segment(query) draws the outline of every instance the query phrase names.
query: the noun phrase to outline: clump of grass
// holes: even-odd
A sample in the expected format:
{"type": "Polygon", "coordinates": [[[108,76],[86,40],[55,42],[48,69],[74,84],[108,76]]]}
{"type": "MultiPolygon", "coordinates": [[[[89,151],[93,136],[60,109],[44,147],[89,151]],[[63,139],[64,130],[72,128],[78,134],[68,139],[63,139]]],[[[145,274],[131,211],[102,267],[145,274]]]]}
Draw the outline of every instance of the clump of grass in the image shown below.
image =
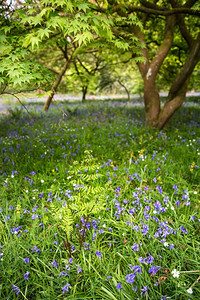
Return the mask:
{"type": "Polygon", "coordinates": [[[173,126],[162,132],[144,127],[144,117],[143,110],[134,104],[116,101],[83,104],[71,109],[69,114],[69,107],[64,105],[53,109],[46,115],[34,109],[34,119],[23,112],[18,119],[7,116],[1,117],[0,158],[0,180],[1,184],[0,215],[0,266],[1,270],[0,299],[61,299],[65,296],[69,299],[165,299],[169,296],[173,299],[197,299],[199,292],[200,255],[199,238],[200,219],[199,208],[199,169],[198,108],[184,107],[175,118],[176,129],[173,126]]]}

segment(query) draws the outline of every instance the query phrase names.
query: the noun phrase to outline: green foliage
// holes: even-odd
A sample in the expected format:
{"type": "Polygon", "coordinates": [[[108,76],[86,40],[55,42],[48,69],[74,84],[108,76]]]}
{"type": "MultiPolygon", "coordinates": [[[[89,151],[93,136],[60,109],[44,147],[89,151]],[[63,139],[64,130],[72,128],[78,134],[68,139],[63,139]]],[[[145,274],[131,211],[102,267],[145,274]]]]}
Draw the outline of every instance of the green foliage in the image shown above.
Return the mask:
{"type": "Polygon", "coordinates": [[[58,228],[64,231],[69,239],[70,239],[71,233],[73,232],[73,228],[74,220],[71,209],[66,205],[60,208],[57,207],[53,204],[51,204],[51,208],[52,214],[55,224],[55,226],[58,226],[58,228]]]}
{"type": "Polygon", "coordinates": [[[17,108],[12,109],[14,108],[9,108],[8,111],[11,117],[15,119],[20,119],[22,115],[22,108],[16,107],[17,108]]]}
{"type": "MultiPolygon", "coordinates": [[[[70,1],[56,0],[48,1],[44,0],[39,3],[30,1],[22,5],[20,4],[14,8],[8,6],[5,9],[10,18],[4,20],[5,25],[0,28],[0,48],[2,58],[0,62],[1,84],[3,91],[9,86],[15,89],[20,87],[24,88],[27,84],[31,84],[32,88],[44,85],[50,80],[51,73],[48,69],[48,65],[44,62],[41,64],[34,60],[41,49],[47,52],[53,46],[55,52],[55,47],[62,44],[62,47],[75,47],[77,52],[79,48],[94,45],[95,48],[97,45],[113,47],[117,49],[128,50],[134,47],[134,51],[140,55],[140,46],[138,40],[132,37],[128,42],[125,35],[115,36],[112,30],[115,25],[115,20],[106,13],[96,13],[97,6],[87,1],[70,1]]],[[[132,25],[141,26],[141,22],[135,16],[131,16],[126,19],[117,17],[117,25],[124,22],[128,25],[132,25]]]]}

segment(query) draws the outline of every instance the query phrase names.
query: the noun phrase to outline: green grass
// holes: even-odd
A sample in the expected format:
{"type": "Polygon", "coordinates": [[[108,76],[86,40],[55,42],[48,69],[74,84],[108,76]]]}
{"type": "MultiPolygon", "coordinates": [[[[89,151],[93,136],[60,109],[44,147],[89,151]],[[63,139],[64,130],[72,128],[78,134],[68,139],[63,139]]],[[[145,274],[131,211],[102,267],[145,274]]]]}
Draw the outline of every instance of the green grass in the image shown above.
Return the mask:
{"type": "Polygon", "coordinates": [[[135,107],[133,102],[108,101],[104,102],[97,101],[94,103],[70,105],[64,104],[53,107],[47,114],[42,113],[37,106],[29,107],[32,117],[22,112],[0,117],[1,134],[0,139],[0,183],[1,187],[0,202],[0,251],[1,255],[0,268],[0,299],[164,299],[169,296],[173,299],[199,299],[200,253],[199,229],[200,225],[199,202],[199,126],[198,122],[199,110],[198,106],[183,107],[176,115],[170,127],[162,132],[145,128],[143,108],[135,107]],[[178,278],[173,277],[173,269],[180,271],[178,278]],[[187,290],[192,287],[193,294],[189,294],[187,290]]]}

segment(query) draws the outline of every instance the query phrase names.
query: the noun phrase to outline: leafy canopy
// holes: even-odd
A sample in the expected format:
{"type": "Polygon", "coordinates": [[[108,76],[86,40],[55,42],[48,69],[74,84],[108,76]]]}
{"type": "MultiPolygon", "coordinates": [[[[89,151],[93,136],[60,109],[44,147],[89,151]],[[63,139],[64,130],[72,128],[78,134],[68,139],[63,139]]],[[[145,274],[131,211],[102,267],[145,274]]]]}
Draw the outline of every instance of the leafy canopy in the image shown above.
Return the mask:
{"type": "MultiPolygon", "coordinates": [[[[55,0],[44,0],[42,1],[26,1],[25,3],[12,6],[6,5],[1,18],[0,39],[0,52],[1,56],[0,65],[0,76],[1,74],[0,84],[4,90],[9,86],[16,88],[22,85],[27,84],[39,85],[49,81],[50,73],[45,67],[34,59],[34,55],[42,48],[48,51],[50,43],[56,47],[58,40],[65,46],[70,46],[75,47],[77,51],[81,48],[105,46],[113,47],[122,50],[127,50],[131,49],[139,55],[141,54],[138,39],[132,37],[127,40],[127,33],[118,34],[115,30],[117,26],[123,23],[125,26],[136,25],[141,27],[141,23],[135,15],[129,15],[127,18],[118,16],[116,19],[106,11],[99,12],[97,7],[92,1],[82,0],[73,1],[55,0]]],[[[100,1],[100,6],[104,7],[108,5],[104,2],[100,1]]],[[[77,52],[74,52],[75,57],[77,52]]]]}

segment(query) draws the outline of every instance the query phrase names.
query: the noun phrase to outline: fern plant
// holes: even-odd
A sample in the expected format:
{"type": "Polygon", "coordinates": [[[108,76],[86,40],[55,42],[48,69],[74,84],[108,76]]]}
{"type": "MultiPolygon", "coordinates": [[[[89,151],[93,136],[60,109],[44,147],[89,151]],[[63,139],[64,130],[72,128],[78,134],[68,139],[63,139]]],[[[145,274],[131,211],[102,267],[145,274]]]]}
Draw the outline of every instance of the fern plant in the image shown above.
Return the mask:
{"type": "Polygon", "coordinates": [[[59,228],[60,229],[66,233],[68,239],[70,239],[71,235],[73,231],[73,227],[74,221],[71,209],[66,205],[61,207],[61,208],[56,207],[54,204],[51,204],[51,208],[52,214],[56,223],[56,224],[59,228]]]}
{"type": "Polygon", "coordinates": [[[72,189],[74,190],[73,197],[66,199],[64,199],[64,203],[58,201],[52,204],[51,204],[50,208],[53,216],[53,221],[60,231],[66,234],[67,241],[63,241],[68,251],[71,257],[71,244],[78,241],[80,250],[85,239],[87,229],[86,225],[90,220],[91,217],[99,214],[103,210],[105,210],[105,201],[107,192],[107,188],[103,185],[103,179],[105,175],[99,173],[99,165],[95,159],[92,155],[92,151],[86,150],[84,158],[80,165],[76,160],[71,167],[68,174],[71,179],[68,184],[68,188],[72,189]],[[76,229],[76,224],[79,224],[79,230],[76,229]],[[98,173],[95,172],[98,170],[98,173]]]}

